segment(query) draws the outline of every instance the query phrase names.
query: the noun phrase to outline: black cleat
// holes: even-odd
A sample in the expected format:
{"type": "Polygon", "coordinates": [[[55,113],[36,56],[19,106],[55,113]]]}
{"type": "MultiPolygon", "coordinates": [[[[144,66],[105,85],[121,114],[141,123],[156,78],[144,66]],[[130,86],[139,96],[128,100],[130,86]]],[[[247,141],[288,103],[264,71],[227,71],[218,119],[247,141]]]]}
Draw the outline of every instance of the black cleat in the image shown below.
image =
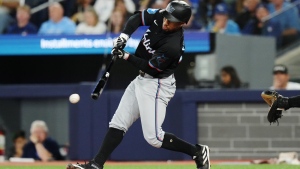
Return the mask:
{"type": "Polygon", "coordinates": [[[209,155],[210,151],[208,146],[199,144],[196,144],[196,146],[198,150],[194,156],[193,157],[193,161],[194,159],[197,166],[197,169],[210,169],[210,159],[209,155]]]}
{"type": "Polygon", "coordinates": [[[66,168],[67,169],[103,169],[103,166],[99,166],[98,164],[93,161],[89,161],[88,163],[82,164],[76,163],[78,164],[68,164],[66,168]]]}

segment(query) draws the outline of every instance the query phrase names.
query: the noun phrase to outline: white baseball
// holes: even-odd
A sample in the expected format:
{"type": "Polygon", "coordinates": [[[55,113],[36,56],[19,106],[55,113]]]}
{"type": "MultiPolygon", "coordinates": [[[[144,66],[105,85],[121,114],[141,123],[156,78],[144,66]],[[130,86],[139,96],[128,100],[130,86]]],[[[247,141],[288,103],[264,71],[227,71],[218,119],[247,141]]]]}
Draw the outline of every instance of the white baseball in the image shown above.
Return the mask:
{"type": "Polygon", "coordinates": [[[80,98],[80,97],[77,93],[73,93],[75,94],[70,95],[69,100],[72,104],[75,104],[79,102],[80,98]]]}

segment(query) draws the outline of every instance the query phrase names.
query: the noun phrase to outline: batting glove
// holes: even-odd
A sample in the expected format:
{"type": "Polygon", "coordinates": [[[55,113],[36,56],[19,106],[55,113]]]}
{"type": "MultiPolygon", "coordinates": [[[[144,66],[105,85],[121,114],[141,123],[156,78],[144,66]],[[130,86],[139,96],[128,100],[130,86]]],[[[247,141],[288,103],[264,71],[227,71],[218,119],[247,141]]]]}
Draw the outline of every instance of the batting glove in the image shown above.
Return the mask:
{"type": "Polygon", "coordinates": [[[114,48],[123,49],[125,48],[127,41],[129,38],[129,36],[127,34],[121,33],[119,37],[115,39],[114,38],[113,44],[114,48]]]}
{"type": "Polygon", "coordinates": [[[122,49],[113,48],[111,52],[111,53],[113,56],[117,56],[119,58],[127,60],[129,56],[129,53],[125,51],[122,49]]]}

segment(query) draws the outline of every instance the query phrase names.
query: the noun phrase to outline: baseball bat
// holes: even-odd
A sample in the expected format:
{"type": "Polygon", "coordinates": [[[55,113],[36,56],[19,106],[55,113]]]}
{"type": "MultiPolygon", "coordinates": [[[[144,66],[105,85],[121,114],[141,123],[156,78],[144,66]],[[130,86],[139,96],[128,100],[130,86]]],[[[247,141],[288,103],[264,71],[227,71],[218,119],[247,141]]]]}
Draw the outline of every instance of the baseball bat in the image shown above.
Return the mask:
{"type": "Polygon", "coordinates": [[[104,88],[110,75],[110,70],[114,63],[117,57],[118,56],[113,56],[111,61],[109,65],[106,69],[104,73],[98,82],[93,91],[91,95],[92,99],[97,100],[100,96],[103,91],[104,88]]]}

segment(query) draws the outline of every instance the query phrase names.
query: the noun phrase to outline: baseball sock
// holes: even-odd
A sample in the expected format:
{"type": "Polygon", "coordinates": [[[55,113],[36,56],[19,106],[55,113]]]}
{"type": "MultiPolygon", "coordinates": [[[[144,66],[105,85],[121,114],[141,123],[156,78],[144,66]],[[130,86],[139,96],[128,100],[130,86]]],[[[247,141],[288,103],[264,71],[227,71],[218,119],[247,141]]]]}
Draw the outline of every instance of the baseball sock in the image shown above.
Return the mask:
{"type": "Polygon", "coordinates": [[[293,97],[289,97],[288,101],[289,105],[289,107],[300,107],[300,96],[295,96],[293,97]]]}
{"type": "Polygon", "coordinates": [[[109,128],[109,129],[104,139],[101,147],[98,153],[94,159],[94,160],[98,165],[103,166],[106,161],[111,153],[112,153],[115,148],[120,144],[123,138],[124,132],[124,131],[117,129],[113,128],[109,128]]]}
{"type": "Polygon", "coordinates": [[[160,147],[162,148],[174,151],[181,152],[187,154],[191,156],[196,155],[194,154],[198,151],[197,150],[196,146],[189,143],[183,140],[182,140],[174,135],[170,133],[165,133],[162,146],[160,147]]]}

